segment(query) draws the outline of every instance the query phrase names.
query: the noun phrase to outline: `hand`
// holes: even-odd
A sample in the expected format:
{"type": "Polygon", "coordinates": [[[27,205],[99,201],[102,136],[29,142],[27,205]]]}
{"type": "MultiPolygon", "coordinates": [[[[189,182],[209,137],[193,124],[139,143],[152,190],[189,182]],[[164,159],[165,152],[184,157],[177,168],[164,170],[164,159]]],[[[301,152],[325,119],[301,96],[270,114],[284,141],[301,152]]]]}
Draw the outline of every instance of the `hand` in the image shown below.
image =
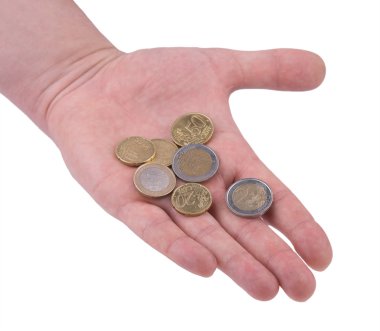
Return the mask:
{"type": "Polygon", "coordinates": [[[324,79],[325,69],[322,60],[313,53],[294,50],[278,50],[255,52],[241,52],[218,49],[196,49],[175,48],[144,50],[129,54],[115,53],[94,70],[88,72],[70,84],[58,94],[46,111],[47,131],[57,144],[72,174],[103,208],[120,220],[145,241],[179,265],[196,274],[208,277],[218,267],[252,296],[263,301],[275,297],[280,285],[291,298],[302,301],[310,297],[315,289],[315,280],[307,265],[317,270],[325,269],[331,261],[332,251],[326,235],[294,195],[261,162],[241,135],[231,116],[227,98],[233,91],[240,88],[262,88],[284,90],[305,90],[315,88],[324,79]],[[135,135],[151,138],[170,138],[170,126],[176,118],[187,112],[202,112],[214,121],[215,131],[209,145],[220,156],[221,164],[217,175],[205,184],[212,191],[213,207],[209,212],[197,217],[186,217],[174,211],[168,197],[157,199],[145,198],[136,191],[132,180],[135,169],[124,165],[117,160],[114,154],[115,145],[126,137],[135,135]],[[225,204],[225,191],[236,179],[256,176],[268,183],[274,194],[274,202],[269,212],[261,219],[246,219],[233,215],[225,204]],[[294,245],[297,255],[268,225],[279,229],[294,245]]]}

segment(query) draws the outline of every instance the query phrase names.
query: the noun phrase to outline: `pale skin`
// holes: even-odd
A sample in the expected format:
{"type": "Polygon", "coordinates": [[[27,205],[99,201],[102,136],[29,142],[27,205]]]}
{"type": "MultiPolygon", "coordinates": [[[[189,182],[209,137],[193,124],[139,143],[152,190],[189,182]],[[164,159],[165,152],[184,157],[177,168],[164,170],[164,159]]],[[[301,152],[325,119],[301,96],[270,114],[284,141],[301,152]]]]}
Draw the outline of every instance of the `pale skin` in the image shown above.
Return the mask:
{"type": "Polygon", "coordinates": [[[228,100],[233,91],[243,88],[258,88],[301,91],[315,88],[322,82],[325,74],[325,67],[321,58],[313,53],[299,50],[283,49],[249,52],[243,52],[223,49],[173,48],[148,49],[129,53],[121,52],[102,36],[74,3],[67,0],[41,0],[30,2],[26,0],[0,0],[2,10],[0,16],[0,42],[8,47],[0,47],[0,91],[29,116],[56,144],[73,176],[105,210],[120,220],[151,246],[182,267],[197,275],[210,276],[218,267],[254,298],[265,301],[273,298],[281,287],[290,298],[299,301],[307,300],[315,291],[315,279],[310,269],[325,270],[332,258],[332,250],[326,234],[296,197],[260,160],[242,136],[231,115],[228,100]],[[169,197],[159,199],[145,198],[134,188],[132,179],[135,169],[124,165],[114,157],[115,145],[126,137],[135,135],[150,138],[170,138],[170,125],[177,118],[187,112],[202,112],[213,120],[215,128],[213,137],[208,144],[220,157],[220,168],[216,176],[206,183],[212,194],[214,203],[209,212],[197,217],[187,217],[179,214],[172,208],[169,197]],[[225,191],[235,180],[254,176],[268,183],[274,194],[274,205],[260,220],[245,219],[231,214],[225,203],[225,191]],[[270,227],[278,228],[290,241],[294,248],[283,241],[270,227]]]}

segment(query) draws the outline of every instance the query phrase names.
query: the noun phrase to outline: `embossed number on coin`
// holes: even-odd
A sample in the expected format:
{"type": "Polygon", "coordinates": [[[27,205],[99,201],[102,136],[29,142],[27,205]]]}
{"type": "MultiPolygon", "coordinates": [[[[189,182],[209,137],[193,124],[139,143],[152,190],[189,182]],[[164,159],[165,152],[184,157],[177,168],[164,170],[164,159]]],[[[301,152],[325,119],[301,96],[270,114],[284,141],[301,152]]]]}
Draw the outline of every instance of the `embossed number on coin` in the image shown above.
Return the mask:
{"type": "Polygon", "coordinates": [[[174,188],[176,184],[176,179],[174,173],[170,169],[165,166],[158,164],[151,163],[147,163],[139,167],[136,171],[134,177],[134,183],[136,187],[139,192],[146,196],[153,197],[159,197],[164,196],[170,193],[174,188]]]}
{"type": "Polygon", "coordinates": [[[200,184],[196,183],[187,183],[180,186],[174,190],[171,197],[172,205],[179,213],[190,216],[196,216],[204,213],[211,207],[212,203],[212,199],[211,194],[208,189],[204,186],[200,184]]]}
{"type": "Polygon", "coordinates": [[[226,199],[228,207],[234,214],[245,217],[257,217],[263,215],[271,206],[273,199],[271,190],[267,184],[260,180],[253,178],[246,178],[238,181],[231,185],[227,192],[226,199]]]}
{"type": "Polygon", "coordinates": [[[173,123],[171,131],[173,140],[177,145],[182,146],[190,144],[203,144],[210,140],[214,130],[213,124],[211,120],[205,115],[200,113],[189,113],[179,118],[173,123]]]}

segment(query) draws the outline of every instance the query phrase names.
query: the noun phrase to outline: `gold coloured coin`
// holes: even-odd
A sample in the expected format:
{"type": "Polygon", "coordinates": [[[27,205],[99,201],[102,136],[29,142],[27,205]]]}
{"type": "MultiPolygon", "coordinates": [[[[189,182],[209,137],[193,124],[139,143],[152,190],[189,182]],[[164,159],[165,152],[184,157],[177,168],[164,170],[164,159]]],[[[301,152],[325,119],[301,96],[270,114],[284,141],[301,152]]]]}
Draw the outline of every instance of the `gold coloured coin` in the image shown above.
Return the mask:
{"type": "Polygon", "coordinates": [[[153,197],[159,197],[164,196],[172,192],[175,187],[176,183],[176,178],[172,170],[165,166],[160,164],[150,163],[142,165],[136,170],[134,177],[134,182],[135,186],[140,193],[146,196],[153,197]]]}
{"type": "Polygon", "coordinates": [[[204,213],[211,207],[212,203],[212,197],[210,191],[204,186],[200,184],[196,183],[187,183],[176,188],[173,192],[171,197],[171,201],[174,208],[180,213],[189,216],[195,216],[200,215],[204,213]]]}
{"type": "Polygon", "coordinates": [[[199,113],[189,113],[177,119],[173,124],[171,130],[172,138],[175,143],[180,146],[184,146],[190,144],[204,144],[209,141],[213,133],[214,129],[213,123],[210,118],[203,114],[199,113]]]}
{"type": "Polygon", "coordinates": [[[115,152],[118,159],[124,163],[130,166],[138,166],[142,164],[151,160],[155,155],[155,149],[153,144],[150,140],[140,137],[134,136],[126,139],[121,142],[117,147],[115,152]]]}
{"type": "Polygon", "coordinates": [[[153,139],[151,140],[155,148],[156,152],[154,158],[149,162],[161,164],[165,166],[170,166],[172,163],[174,155],[178,149],[178,148],[173,142],[163,139],[153,139]]]}

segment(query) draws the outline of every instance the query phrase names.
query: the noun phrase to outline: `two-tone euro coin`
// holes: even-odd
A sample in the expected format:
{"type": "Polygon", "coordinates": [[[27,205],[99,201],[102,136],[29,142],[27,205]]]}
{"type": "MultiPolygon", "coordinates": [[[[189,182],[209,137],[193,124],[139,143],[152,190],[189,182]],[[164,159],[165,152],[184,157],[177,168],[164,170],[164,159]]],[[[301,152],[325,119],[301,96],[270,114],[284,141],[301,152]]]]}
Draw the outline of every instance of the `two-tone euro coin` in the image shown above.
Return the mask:
{"type": "Polygon", "coordinates": [[[219,167],[219,161],[217,155],[210,147],[200,144],[189,144],[179,149],[174,156],[173,161],[172,168],[177,177],[187,182],[202,182],[207,180],[214,176],[219,167]]]}
{"type": "Polygon", "coordinates": [[[134,177],[134,182],[135,186],[140,193],[146,196],[153,197],[161,197],[166,195],[172,192],[175,187],[176,183],[176,179],[174,173],[167,167],[163,165],[159,164],[152,163],[148,163],[139,167],[136,171],[134,177]]]}
{"type": "Polygon", "coordinates": [[[238,181],[231,185],[226,194],[226,200],[228,208],[236,215],[244,217],[258,217],[264,214],[270,207],[273,201],[273,197],[272,192],[269,186],[261,180],[254,178],[245,178],[238,181]]]}

